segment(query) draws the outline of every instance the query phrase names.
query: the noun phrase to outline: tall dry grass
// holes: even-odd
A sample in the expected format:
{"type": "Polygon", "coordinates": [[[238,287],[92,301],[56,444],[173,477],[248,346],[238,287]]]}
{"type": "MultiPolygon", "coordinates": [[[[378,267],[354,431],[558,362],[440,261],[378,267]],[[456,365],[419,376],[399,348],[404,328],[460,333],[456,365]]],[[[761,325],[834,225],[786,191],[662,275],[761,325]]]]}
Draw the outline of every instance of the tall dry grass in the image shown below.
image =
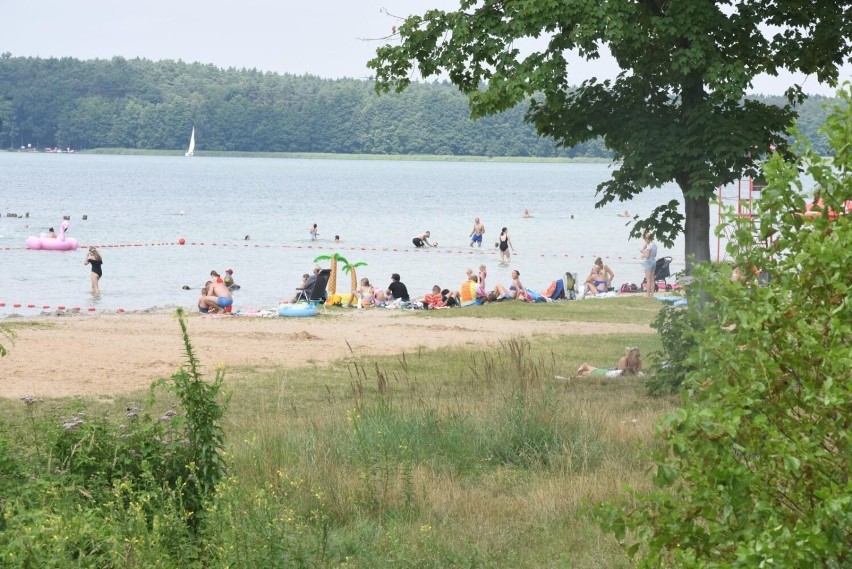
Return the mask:
{"type": "Polygon", "coordinates": [[[232,437],[229,457],[235,478],[249,488],[285,480],[289,490],[288,506],[306,517],[320,508],[326,524],[324,547],[338,560],[347,556],[373,566],[394,566],[391,560],[420,553],[426,557],[414,565],[443,567],[471,563],[509,567],[619,567],[627,564],[613,538],[601,534],[586,508],[621,492],[626,485],[644,489],[648,483],[646,458],[653,422],[674,405],[674,400],[647,398],[639,379],[554,379],[569,375],[584,360],[606,364],[622,353],[625,345],[639,343],[646,354],[657,341],[650,335],[641,338],[612,335],[581,342],[568,338],[539,338],[532,342],[510,339],[491,349],[451,349],[374,359],[350,359],[331,367],[279,372],[235,385],[230,415],[232,437]],[[363,531],[372,537],[366,542],[352,540],[363,531]]]}

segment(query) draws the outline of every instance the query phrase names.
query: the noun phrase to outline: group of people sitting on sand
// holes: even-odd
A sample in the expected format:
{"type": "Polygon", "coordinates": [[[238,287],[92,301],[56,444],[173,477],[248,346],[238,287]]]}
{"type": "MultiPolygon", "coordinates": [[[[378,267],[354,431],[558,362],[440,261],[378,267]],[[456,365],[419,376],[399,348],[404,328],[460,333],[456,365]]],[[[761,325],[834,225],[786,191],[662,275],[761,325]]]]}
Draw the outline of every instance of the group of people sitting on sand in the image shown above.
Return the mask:
{"type": "Polygon", "coordinates": [[[612,288],[612,284],[614,277],[614,273],[610,267],[604,263],[599,256],[595,261],[588,277],[584,282],[584,286],[586,287],[585,294],[592,296],[608,292],[612,288]]]}
{"type": "Polygon", "coordinates": [[[391,282],[386,289],[378,289],[371,284],[368,278],[361,278],[359,285],[346,306],[362,308],[373,306],[400,307],[404,303],[417,303],[418,307],[434,309],[479,304],[507,300],[531,300],[530,294],[521,282],[519,270],[512,270],[511,283],[508,287],[498,283],[490,290],[486,288],[487,269],[485,264],[480,264],[478,273],[471,269],[467,269],[467,277],[456,291],[434,285],[429,293],[412,301],[406,286],[401,282],[399,274],[394,273],[391,278],[391,282]]]}
{"type": "Polygon", "coordinates": [[[197,304],[200,312],[213,314],[220,313],[230,313],[232,308],[233,302],[232,291],[239,289],[239,285],[234,282],[232,269],[226,269],[224,278],[215,270],[210,271],[210,278],[202,288],[200,296],[197,304]]]}
{"type": "Polygon", "coordinates": [[[401,276],[397,273],[393,273],[388,287],[384,290],[375,288],[366,277],[360,279],[359,285],[354,294],[350,296],[347,307],[365,308],[370,306],[399,305],[404,302],[410,302],[411,299],[405,284],[401,282],[401,276]]]}

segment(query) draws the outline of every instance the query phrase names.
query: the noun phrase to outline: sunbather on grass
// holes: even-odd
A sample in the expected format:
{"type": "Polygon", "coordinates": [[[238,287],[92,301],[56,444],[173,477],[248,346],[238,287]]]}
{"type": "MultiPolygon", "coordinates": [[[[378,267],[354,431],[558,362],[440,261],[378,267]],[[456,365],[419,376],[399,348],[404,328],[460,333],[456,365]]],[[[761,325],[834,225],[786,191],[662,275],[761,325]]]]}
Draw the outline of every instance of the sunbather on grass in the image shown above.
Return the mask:
{"type": "Polygon", "coordinates": [[[620,359],[615,367],[611,368],[598,368],[584,362],[578,369],[576,375],[579,377],[591,376],[596,377],[618,377],[624,375],[642,375],[642,363],[639,348],[630,346],[627,350],[627,354],[620,359]]]}

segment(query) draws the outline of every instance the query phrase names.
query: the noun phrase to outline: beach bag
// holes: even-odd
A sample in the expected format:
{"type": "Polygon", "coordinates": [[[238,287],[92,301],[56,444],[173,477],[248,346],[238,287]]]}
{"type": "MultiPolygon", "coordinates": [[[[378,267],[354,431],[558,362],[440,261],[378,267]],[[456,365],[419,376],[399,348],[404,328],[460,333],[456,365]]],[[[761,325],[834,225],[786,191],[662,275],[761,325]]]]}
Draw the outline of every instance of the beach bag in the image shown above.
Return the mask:
{"type": "Polygon", "coordinates": [[[621,293],[626,293],[635,292],[635,285],[631,285],[630,283],[624,283],[621,287],[619,291],[621,293]]]}

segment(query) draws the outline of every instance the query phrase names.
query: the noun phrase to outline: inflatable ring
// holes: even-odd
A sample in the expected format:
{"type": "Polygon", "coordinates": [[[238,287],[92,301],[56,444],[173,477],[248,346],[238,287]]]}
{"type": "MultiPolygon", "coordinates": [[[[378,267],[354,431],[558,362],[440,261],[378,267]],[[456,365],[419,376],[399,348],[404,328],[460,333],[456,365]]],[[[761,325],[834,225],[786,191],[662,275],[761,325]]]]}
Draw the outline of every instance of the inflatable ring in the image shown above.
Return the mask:
{"type": "Polygon", "coordinates": [[[296,303],[294,304],[288,304],[280,305],[278,309],[278,315],[284,317],[303,317],[316,316],[318,312],[316,307],[308,303],[296,303]]]}

